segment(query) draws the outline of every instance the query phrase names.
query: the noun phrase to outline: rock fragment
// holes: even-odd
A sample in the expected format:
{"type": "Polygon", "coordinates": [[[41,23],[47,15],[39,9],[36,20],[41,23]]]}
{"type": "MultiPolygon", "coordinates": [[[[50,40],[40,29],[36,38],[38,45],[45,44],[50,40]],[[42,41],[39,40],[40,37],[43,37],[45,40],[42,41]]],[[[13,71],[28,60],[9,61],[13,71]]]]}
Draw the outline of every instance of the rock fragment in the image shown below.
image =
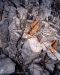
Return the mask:
{"type": "Polygon", "coordinates": [[[51,63],[51,64],[46,63],[46,67],[49,71],[53,72],[54,68],[54,64],[51,63]]]}
{"type": "Polygon", "coordinates": [[[38,42],[37,38],[31,38],[26,41],[23,46],[23,48],[22,48],[22,56],[23,56],[24,60],[28,60],[28,61],[25,62],[28,63],[31,62],[31,60],[38,56],[42,49],[42,48],[41,44],[38,42]],[[30,60],[29,60],[30,59],[30,60]]]}
{"type": "Polygon", "coordinates": [[[11,59],[7,58],[3,59],[0,59],[0,74],[10,74],[14,72],[15,72],[15,64],[12,60],[11,62],[11,59]]]}

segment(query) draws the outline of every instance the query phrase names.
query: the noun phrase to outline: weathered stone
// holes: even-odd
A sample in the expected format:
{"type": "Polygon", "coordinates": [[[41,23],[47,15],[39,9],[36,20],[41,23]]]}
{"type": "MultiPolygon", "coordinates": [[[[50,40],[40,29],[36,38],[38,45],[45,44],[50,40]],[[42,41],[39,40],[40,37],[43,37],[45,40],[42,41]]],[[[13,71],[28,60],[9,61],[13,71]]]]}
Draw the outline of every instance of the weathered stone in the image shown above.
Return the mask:
{"type": "MultiPolygon", "coordinates": [[[[7,43],[8,41],[8,33],[9,35],[8,26],[8,22],[7,24],[3,24],[0,28],[0,34],[2,41],[3,42],[7,43]]],[[[5,23],[5,22],[4,21],[4,23],[5,23]]]]}
{"type": "Polygon", "coordinates": [[[19,24],[16,25],[16,20],[13,20],[9,27],[8,26],[9,30],[10,40],[13,40],[17,42],[20,36],[17,32],[16,30],[19,28],[19,24]]]}
{"type": "Polygon", "coordinates": [[[16,14],[16,8],[12,6],[10,6],[10,8],[8,16],[9,23],[11,23],[13,19],[13,18],[16,14]]]}
{"type": "Polygon", "coordinates": [[[46,62],[46,67],[49,71],[53,72],[54,68],[54,64],[52,62],[51,64],[47,63],[46,62]]]}
{"type": "Polygon", "coordinates": [[[2,46],[2,42],[0,38],[0,48],[4,47],[2,46]]]}
{"type": "Polygon", "coordinates": [[[27,0],[20,0],[22,6],[23,5],[26,9],[28,6],[29,1],[27,0]]]}
{"type": "Polygon", "coordinates": [[[15,72],[15,63],[12,61],[10,60],[12,59],[6,58],[2,59],[0,59],[0,74],[10,74],[14,72],[15,72]]]}
{"type": "Polygon", "coordinates": [[[21,7],[17,8],[17,11],[19,14],[20,19],[23,19],[21,20],[26,19],[27,11],[25,8],[21,7]]]}
{"type": "Polygon", "coordinates": [[[54,54],[59,61],[60,61],[60,53],[56,52],[54,54]]]}
{"type": "Polygon", "coordinates": [[[56,64],[57,69],[60,71],[60,62],[56,64]]]}
{"type": "Polygon", "coordinates": [[[41,69],[38,65],[34,65],[34,75],[40,75],[40,71],[42,71],[42,67],[41,69]],[[37,70],[36,71],[36,69],[37,69],[37,70]]]}
{"type": "Polygon", "coordinates": [[[16,52],[17,52],[16,43],[12,43],[14,44],[9,44],[9,45],[6,49],[5,47],[4,53],[11,58],[15,60],[16,52]]]}
{"type": "Polygon", "coordinates": [[[27,64],[33,60],[34,58],[38,57],[38,56],[40,53],[42,49],[42,47],[40,43],[38,42],[37,38],[31,38],[26,41],[25,42],[22,48],[22,55],[24,59],[25,63],[26,64],[27,64]],[[29,61],[29,59],[30,59],[30,60],[29,61]]]}
{"type": "Polygon", "coordinates": [[[29,67],[29,68],[31,75],[49,75],[50,73],[46,70],[42,69],[44,68],[39,65],[35,64],[31,64],[29,67]]]}
{"type": "Polygon", "coordinates": [[[48,56],[54,60],[57,60],[56,56],[49,50],[47,50],[47,52],[48,56]]]}
{"type": "Polygon", "coordinates": [[[23,48],[29,49],[30,47],[31,51],[35,52],[39,52],[43,49],[42,48],[40,44],[37,39],[38,38],[31,38],[27,40],[24,45],[23,48]]]}
{"type": "Polygon", "coordinates": [[[20,36],[17,32],[13,31],[11,31],[10,34],[10,40],[18,41],[18,40],[20,36]]]}
{"type": "Polygon", "coordinates": [[[57,46],[56,49],[60,54],[60,46],[57,46]]]}
{"type": "Polygon", "coordinates": [[[35,74],[40,75],[41,75],[40,72],[43,71],[42,67],[39,66],[35,64],[31,64],[29,67],[31,75],[37,75],[35,74]]]}
{"type": "Polygon", "coordinates": [[[5,7],[4,11],[5,9],[8,13],[10,9],[10,6],[7,5],[9,4],[5,3],[5,6],[4,9],[5,7]]]}
{"type": "Polygon", "coordinates": [[[0,22],[2,19],[2,15],[4,6],[3,1],[4,0],[0,0],[0,22]]]}
{"type": "Polygon", "coordinates": [[[59,4],[60,6],[60,0],[51,0],[53,1],[51,5],[52,9],[52,11],[54,11],[56,12],[52,15],[55,16],[55,13],[58,14],[56,13],[60,14],[60,9],[59,4]]]}
{"type": "Polygon", "coordinates": [[[20,5],[20,0],[10,0],[12,1],[15,6],[16,4],[16,7],[19,7],[20,5]]]}

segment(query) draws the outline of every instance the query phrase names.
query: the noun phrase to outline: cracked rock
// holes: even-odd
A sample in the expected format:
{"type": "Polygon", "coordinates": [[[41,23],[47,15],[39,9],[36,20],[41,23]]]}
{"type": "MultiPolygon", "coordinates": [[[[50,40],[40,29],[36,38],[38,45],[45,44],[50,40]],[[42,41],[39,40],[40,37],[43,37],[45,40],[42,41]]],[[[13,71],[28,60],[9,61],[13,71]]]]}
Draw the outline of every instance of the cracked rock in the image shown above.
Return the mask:
{"type": "Polygon", "coordinates": [[[43,72],[43,67],[39,66],[41,65],[35,64],[31,64],[29,67],[29,68],[31,75],[37,75],[35,74],[40,75],[49,75],[50,73],[49,72],[45,70],[43,72]]]}
{"type": "Polygon", "coordinates": [[[20,5],[20,0],[10,0],[12,1],[15,6],[16,4],[16,7],[19,7],[20,5]]]}
{"type": "Polygon", "coordinates": [[[52,64],[46,63],[46,68],[52,72],[53,72],[54,68],[54,64],[52,64]]]}
{"type": "Polygon", "coordinates": [[[48,56],[54,60],[57,60],[56,56],[50,51],[48,50],[47,52],[48,56]]]}

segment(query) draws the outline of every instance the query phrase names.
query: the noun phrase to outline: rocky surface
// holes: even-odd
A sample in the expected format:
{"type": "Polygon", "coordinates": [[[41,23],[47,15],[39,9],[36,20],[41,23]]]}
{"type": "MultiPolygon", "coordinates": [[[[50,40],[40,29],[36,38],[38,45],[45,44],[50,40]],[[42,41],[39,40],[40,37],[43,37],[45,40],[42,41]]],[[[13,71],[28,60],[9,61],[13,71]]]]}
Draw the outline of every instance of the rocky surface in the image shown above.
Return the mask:
{"type": "Polygon", "coordinates": [[[60,5],[60,0],[42,0],[34,0],[36,1],[30,0],[31,1],[25,0],[27,1],[21,0],[0,0],[0,75],[16,75],[14,74],[21,75],[59,75],[60,73],[60,8],[59,3],[60,5]]]}
{"type": "Polygon", "coordinates": [[[0,75],[3,74],[10,74],[14,72],[15,72],[15,63],[14,63],[8,58],[3,58],[5,59],[0,59],[0,75]]]}

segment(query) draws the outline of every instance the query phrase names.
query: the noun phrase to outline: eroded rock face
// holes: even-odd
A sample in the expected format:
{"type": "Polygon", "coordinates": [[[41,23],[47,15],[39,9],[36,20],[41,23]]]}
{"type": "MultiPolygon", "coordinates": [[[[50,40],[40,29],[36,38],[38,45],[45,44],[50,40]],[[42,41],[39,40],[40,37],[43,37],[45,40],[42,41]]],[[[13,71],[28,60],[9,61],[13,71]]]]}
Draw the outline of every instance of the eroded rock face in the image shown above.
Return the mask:
{"type": "MultiPolygon", "coordinates": [[[[8,73],[9,74],[15,71],[15,65],[16,61],[21,67],[22,65],[23,71],[21,72],[25,72],[27,68],[28,70],[29,68],[29,72],[33,74],[29,74],[32,75],[48,75],[53,74],[54,71],[55,73],[55,66],[58,61],[60,61],[60,53],[57,51],[60,50],[59,44],[55,49],[56,44],[53,49],[54,50],[50,50],[50,48],[54,43],[51,42],[54,41],[58,42],[58,40],[60,45],[60,35],[58,34],[60,29],[60,22],[59,17],[54,16],[51,12],[51,0],[47,1],[49,0],[44,0],[40,1],[42,2],[40,6],[38,6],[38,2],[37,0],[33,1],[31,0],[30,3],[34,4],[33,9],[32,8],[28,10],[28,9],[21,6],[20,5],[20,0],[3,0],[4,2],[5,7],[4,7],[2,19],[0,22],[0,49],[2,46],[2,49],[0,51],[1,53],[0,54],[3,52],[5,55],[9,57],[10,58],[5,58],[4,55],[0,55],[0,59],[1,57],[0,64],[0,74],[4,73],[8,73]],[[36,29],[36,27],[34,28],[35,25],[32,25],[36,18],[37,17],[39,24],[39,28],[36,29]],[[30,16],[32,15],[34,19],[28,19],[31,21],[28,21],[27,14],[28,12],[30,16]],[[15,63],[13,63],[10,59],[14,60],[15,63]],[[37,5],[35,7],[34,3],[36,2],[37,5]],[[31,33],[28,33],[28,29],[31,32],[31,33]],[[33,31],[34,33],[35,34],[31,35],[32,33],[33,31]],[[24,33],[27,33],[25,36],[24,33]],[[39,38],[37,37],[38,35],[39,37],[39,38]],[[30,11],[31,9],[31,13],[30,11]],[[31,31],[32,29],[32,32],[31,31]],[[52,62],[53,61],[55,62],[52,62]]],[[[58,10],[60,9],[58,6],[59,6],[59,0],[55,0],[56,4],[53,5],[55,5],[59,8],[57,9],[55,7],[55,10],[58,10]]],[[[59,69],[60,64],[58,64],[56,68],[58,69],[56,70],[60,70],[60,67],[59,69]]],[[[18,69],[19,73],[21,73],[20,68],[18,69]]]]}

